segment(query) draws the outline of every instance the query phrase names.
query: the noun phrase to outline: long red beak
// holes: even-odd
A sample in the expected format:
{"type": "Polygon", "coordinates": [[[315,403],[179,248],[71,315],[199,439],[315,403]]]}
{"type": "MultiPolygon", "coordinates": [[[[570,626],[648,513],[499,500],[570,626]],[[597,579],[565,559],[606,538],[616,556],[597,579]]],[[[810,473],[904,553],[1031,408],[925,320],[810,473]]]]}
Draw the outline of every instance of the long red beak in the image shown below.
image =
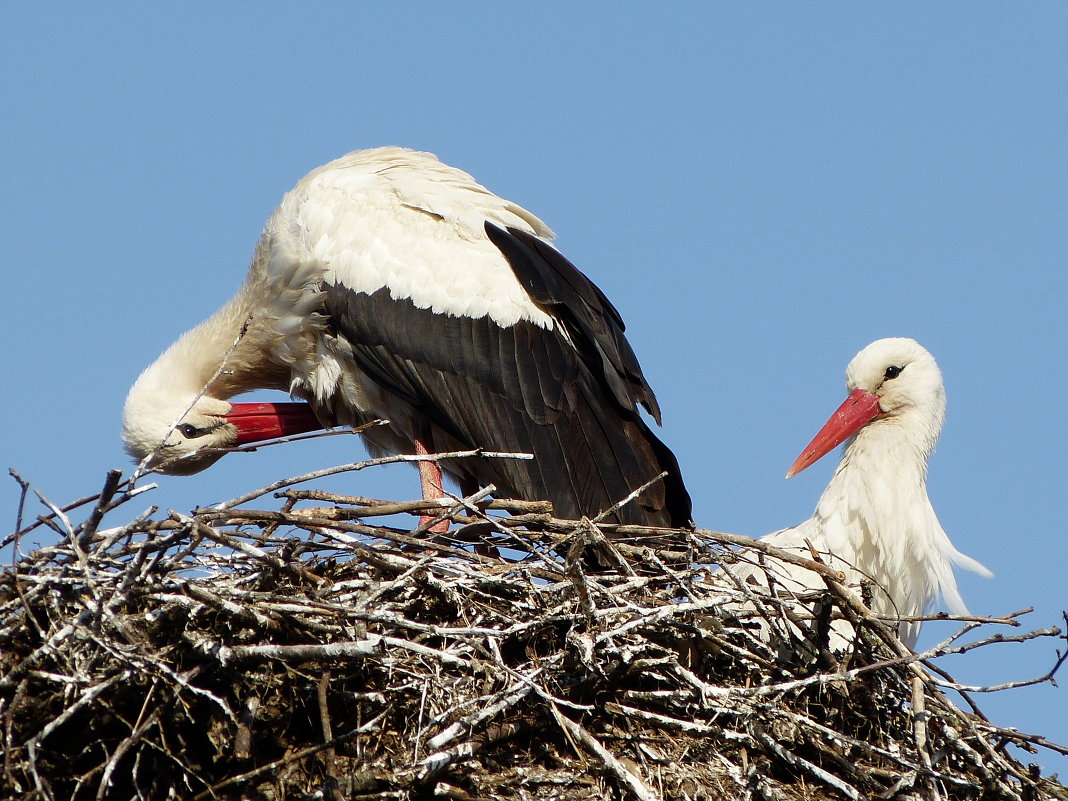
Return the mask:
{"type": "Polygon", "coordinates": [[[834,413],[793,464],[785,477],[790,478],[805,469],[851,436],[868,423],[883,413],[879,405],[879,396],[856,388],[834,413]]]}
{"type": "Polygon", "coordinates": [[[243,445],[320,429],[324,427],[307,403],[236,403],[224,418],[238,429],[236,444],[243,445]]]}

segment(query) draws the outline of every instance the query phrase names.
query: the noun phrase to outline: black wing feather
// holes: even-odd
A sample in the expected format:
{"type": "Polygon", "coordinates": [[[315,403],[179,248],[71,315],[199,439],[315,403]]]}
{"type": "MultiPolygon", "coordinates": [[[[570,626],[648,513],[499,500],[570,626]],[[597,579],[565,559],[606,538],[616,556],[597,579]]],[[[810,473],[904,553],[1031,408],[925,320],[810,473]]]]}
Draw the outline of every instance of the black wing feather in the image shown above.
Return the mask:
{"type": "Polygon", "coordinates": [[[639,363],[624,334],[625,328],[621,315],[600,289],[557,250],[539,238],[515,228],[504,230],[487,221],[484,226],[488,236],[507,258],[517,278],[538,305],[564,323],[571,335],[577,337],[576,348],[589,363],[588,367],[607,381],[621,406],[632,407],[641,403],[659,424],[661,413],[655,395],[643,376],[639,363]]]}
{"type": "Polygon", "coordinates": [[[335,333],[349,342],[357,367],[416,414],[464,447],[536,454],[533,461],[502,459],[464,460],[453,472],[496,485],[501,496],[551,500],[558,516],[594,516],[665,470],[669,475],[615,515],[620,522],[662,526],[690,526],[690,502],[675,457],[640,418],[635,404],[657,406],[623,333],[617,312],[598,289],[564,258],[544,258],[532,237],[525,241],[496,227],[492,236],[534,300],[564,326],[570,340],[525,320],[504,328],[487,316],[479,318],[447,315],[416,307],[409,299],[393,299],[385,287],[369,295],[340,285],[324,286],[325,309],[335,333]]]}

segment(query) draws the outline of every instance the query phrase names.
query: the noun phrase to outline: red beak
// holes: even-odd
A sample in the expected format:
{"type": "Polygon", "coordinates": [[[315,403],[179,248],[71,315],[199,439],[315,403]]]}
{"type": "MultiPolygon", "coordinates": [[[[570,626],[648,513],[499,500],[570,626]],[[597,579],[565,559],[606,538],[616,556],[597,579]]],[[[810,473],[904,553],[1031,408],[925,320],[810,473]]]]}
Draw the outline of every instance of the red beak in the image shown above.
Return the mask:
{"type": "Polygon", "coordinates": [[[865,425],[883,413],[879,405],[879,396],[856,388],[834,413],[796,460],[786,475],[787,479],[805,469],[855,433],[865,425]]]}
{"type": "Polygon", "coordinates": [[[236,403],[225,417],[227,421],[235,426],[237,430],[236,444],[243,445],[280,437],[303,433],[324,428],[308,403],[236,403]]]}

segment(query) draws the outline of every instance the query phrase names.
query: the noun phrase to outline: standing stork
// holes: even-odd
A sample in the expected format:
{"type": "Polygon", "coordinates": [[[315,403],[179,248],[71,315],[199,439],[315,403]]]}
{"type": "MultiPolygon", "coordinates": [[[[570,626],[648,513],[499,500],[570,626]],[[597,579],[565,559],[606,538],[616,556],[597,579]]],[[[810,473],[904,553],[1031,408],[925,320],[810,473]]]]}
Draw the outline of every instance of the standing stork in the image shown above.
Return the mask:
{"type": "MultiPolygon", "coordinates": [[[[309,173],[286,195],[265,226],[243,286],[214,316],[182,336],[139,376],[126,399],[123,436],[128,453],[168,473],[199,472],[219,458],[218,449],[331,425],[357,425],[379,417],[389,421],[362,434],[372,452],[421,454],[476,449],[534,454],[532,461],[475,457],[447,462],[443,468],[465,488],[492,483],[500,496],[551,500],[559,517],[595,516],[663,473],[668,474],[614,514],[621,523],[676,527],[690,525],[691,504],[676,459],[641,418],[639,405],[660,423],[659,405],[624,334],[623,320],[604,294],[549,243],[554,233],[534,215],[480,186],[471,176],[426,153],[392,147],[353,152],[309,173]],[[255,389],[281,389],[309,403],[231,404],[230,397],[255,389]]],[[[419,462],[424,498],[441,497],[441,474],[434,462],[419,462]]]]}
{"type": "MultiPolygon", "coordinates": [[[[808,557],[810,545],[832,568],[845,572],[847,584],[858,584],[862,578],[873,582],[872,611],[892,620],[923,615],[939,595],[954,613],[967,613],[952,571],[953,563],[987,577],[992,575],[983,565],[957,551],[942,528],[926,493],[927,462],[943,427],[946,404],[942,375],[932,355],[911,338],[886,338],[866,346],[850,363],[845,374],[848,396],[790,468],[787,479],[806,468],[849,438],[839,465],[819,501],[813,516],[799,525],[767,535],[763,541],[808,557]]],[[[769,571],[786,590],[793,592],[824,588],[822,577],[806,568],[776,561],[769,571]]],[[[897,630],[908,647],[914,647],[921,623],[902,619],[897,630]]],[[[730,569],[738,578],[762,581],[762,571],[747,563],[730,569]]]]}

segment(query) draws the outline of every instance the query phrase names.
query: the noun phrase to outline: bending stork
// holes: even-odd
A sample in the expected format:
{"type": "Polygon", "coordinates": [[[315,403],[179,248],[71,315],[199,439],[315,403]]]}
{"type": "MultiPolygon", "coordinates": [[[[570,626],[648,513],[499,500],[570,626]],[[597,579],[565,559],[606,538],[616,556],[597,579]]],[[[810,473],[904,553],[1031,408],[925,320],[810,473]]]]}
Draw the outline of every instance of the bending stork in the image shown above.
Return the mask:
{"type": "MultiPolygon", "coordinates": [[[[956,550],[937,519],[926,491],[927,462],[943,426],[946,402],[942,376],[934,358],[913,339],[889,338],[870,343],[850,362],[845,375],[849,395],[791,467],[786,478],[800,472],[851,436],[840,462],[812,517],[798,526],[766,535],[765,542],[809,556],[808,542],[833,569],[845,571],[848,585],[867,579],[874,582],[873,612],[890,619],[923,615],[940,595],[955,614],[967,613],[952,571],[953,563],[987,577],[992,575],[984,566],[956,550]]],[[[776,561],[770,570],[785,589],[794,592],[825,588],[822,579],[813,571],[776,561]]],[[[901,620],[897,630],[908,647],[914,647],[921,623],[901,620]]],[[[762,572],[750,564],[730,568],[736,577],[763,582],[762,572]]]]}
{"type": "MultiPolygon", "coordinates": [[[[465,488],[493,483],[499,496],[551,500],[559,517],[595,516],[666,470],[667,475],[614,515],[618,522],[673,527],[690,525],[690,501],[674,455],[652,432],[637,410],[640,405],[659,423],[660,408],[626,339],[620,315],[600,290],[551,245],[552,231],[533,214],[497,196],[432,155],[395,147],[353,152],[308,174],[282,201],[265,226],[243,286],[214,316],[181,337],[138,377],[125,403],[123,435],[128,453],[168,472],[182,474],[203,470],[220,456],[206,451],[330,425],[356,425],[379,417],[390,421],[363,434],[372,453],[424,453],[476,449],[534,453],[533,461],[479,458],[457,460],[443,467],[465,488]],[[255,389],[279,389],[306,400],[308,404],[230,404],[230,397],[255,389]]],[[[425,497],[440,497],[441,476],[428,462],[419,462],[425,497]]]]}

